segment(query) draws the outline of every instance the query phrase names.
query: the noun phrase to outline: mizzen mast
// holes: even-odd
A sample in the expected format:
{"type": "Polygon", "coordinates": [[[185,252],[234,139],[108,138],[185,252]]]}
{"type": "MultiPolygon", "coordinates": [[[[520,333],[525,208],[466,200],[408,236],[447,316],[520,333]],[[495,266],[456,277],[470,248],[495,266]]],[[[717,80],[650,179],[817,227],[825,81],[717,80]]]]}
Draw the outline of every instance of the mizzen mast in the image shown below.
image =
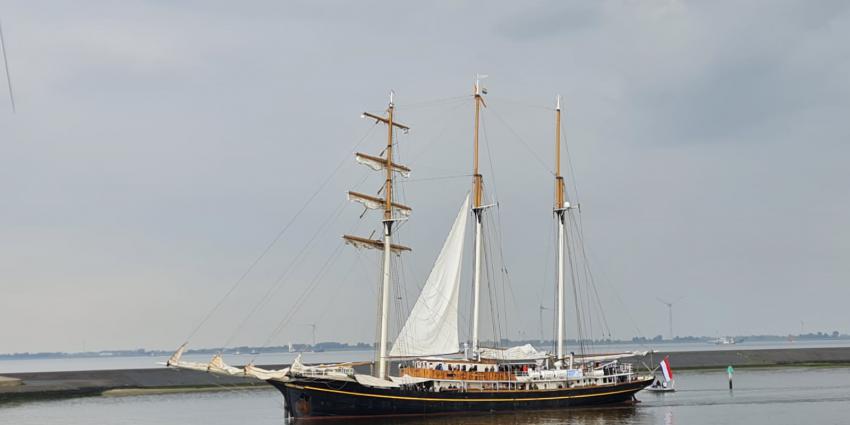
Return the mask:
{"type": "Polygon", "coordinates": [[[355,246],[379,249],[383,249],[383,265],[382,281],[379,299],[381,309],[379,321],[378,370],[376,374],[378,378],[386,379],[388,374],[387,361],[389,302],[391,254],[411,250],[406,247],[392,243],[393,222],[405,218],[396,218],[394,211],[405,217],[410,214],[412,208],[393,202],[393,181],[395,172],[406,176],[410,173],[409,168],[393,163],[393,135],[396,128],[407,132],[410,128],[394,121],[394,93],[391,91],[386,118],[376,115],[364,112],[362,117],[374,119],[379,122],[383,122],[387,127],[387,143],[384,157],[376,157],[359,153],[355,154],[357,161],[377,171],[383,169],[386,175],[383,189],[384,199],[355,192],[348,192],[349,199],[361,203],[368,209],[383,209],[383,240],[376,240],[348,235],[343,236],[346,242],[355,246]]]}
{"type": "Polygon", "coordinates": [[[482,206],[482,176],[479,172],[479,167],[478,163],[479,155],[479,133],[480,111],[482,105],[486,107],[482,95],[486,94],[486,90],[482,89],[480,82],[480,77],[477,77],[474,87],[475,117],[474,122],[473,171],[473,210],[475,221],[474,253],[473,272],[473,318],[472,343],[472,353],[477,356],[479,349],[479,315],[480,293],[480,284],[482,267],[481,260],[482,228],[482,219],[483,211],[486,207],[482,206]]]}

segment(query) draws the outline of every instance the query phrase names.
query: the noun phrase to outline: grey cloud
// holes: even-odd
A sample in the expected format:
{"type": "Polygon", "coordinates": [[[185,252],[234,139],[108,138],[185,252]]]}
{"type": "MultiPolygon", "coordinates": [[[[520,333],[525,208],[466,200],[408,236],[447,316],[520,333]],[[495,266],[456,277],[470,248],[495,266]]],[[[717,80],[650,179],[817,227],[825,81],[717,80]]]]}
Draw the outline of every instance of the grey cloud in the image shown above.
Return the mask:
{"type": "MultiPolygon", "coordinates": [[[[468,178],[426,179],[470,174],[470,105],[413,106],[421,100],[469,95],[472,74],[489,73],[490,107],[485,113],[487,160],[482,169],[492,195],[498,193],[505,255],[514,295],[505,301],[511,322],[503,336],[537,335],[537,305],[551,300],[551,104],[556,92],[565,96],[565,128],[583,209],[585,234],[615,337],[633,337],[636,324],[648,337],[664,331],[667,317],[652,307],[655,293],[688,294],[676,326],[682,334],[792,332],[803,318],[813,329],[850,331],[844,309],[848,276],[848,154],[848,13],[844,2],[632,2],[449,4],[270,2],[92,2],[83,6],[37,0],[4,8],[3,23],[17,90],[18,114],[0,111],[0,285],[13,297],[0,297],[3,351],[78,349],[83,338],[90,348],[170,347],[179,343],[370,127],[358,113],[384,108],[388,89],[396,89],[400,117],[415,130],[400,141],[401,160],[414,167],[414,180],[404,186],[404,199],[416,212],[399,234],[416,250],[404,264],[405,303],[411,303],[469,183],[468,178]],[[497,113],[524,137],[524,145],[496,117],[497,113]],[[770,305],[753,315],[752,305],[770,305]]],[[[200,347],[221,344],[318,229],[322,229],[266,308],[250,320],[236,343],[257,344],[265,340],[346,233],[370,234],[375,217],[359,220],[360,209],[345,204],[344,190],[376,191],[381,181],[348,161],[292,229],[192,344],[200,347]]],[[[319,323],[320,339],[372,340],[376,258],[345,249],[296,318],[273,342],[305,341],[310,334],[301,323],[319,323]]],[[[380,152],[382,135],[372,133],[357,150],[380,152]]]]}

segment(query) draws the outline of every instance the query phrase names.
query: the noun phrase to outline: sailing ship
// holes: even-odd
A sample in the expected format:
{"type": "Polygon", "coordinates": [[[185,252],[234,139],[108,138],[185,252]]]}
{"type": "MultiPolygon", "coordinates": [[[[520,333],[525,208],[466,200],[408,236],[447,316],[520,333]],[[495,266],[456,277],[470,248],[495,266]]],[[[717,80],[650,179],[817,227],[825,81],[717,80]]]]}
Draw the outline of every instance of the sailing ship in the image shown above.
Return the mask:
{"type": "Polygon", "coordinates": [[[602,355],[577,355],[565,352],[565,287],[566,214],[573,207],[566,199],[564,179],[561,173],[561,104],[558,96],[555,109],[555,190],[553,214],[558,226],[557,297],[557,321],[555,353],[539,351],[530,345],[507,348],[484,347],[479,338],[479,312],[482,265],[483,216],[492,205],[484,204],[483,179],[478,166],[479,122],[486,92],[476,78],[473,91],[474,111],[472,190],[463,201],[441,250],[415,304],[393,344],[388,339],[392,256],[412,251],[408,247],[394,243],[394,227],[410,215],[412,208],[393,200],[394,179],[409,176],[410,169],[394,161],[395,130],[408,131],[409,127],[396,121],[392,93],[384,116],[365,112],[363,116],[386,126],[386,147],[381,155],[355,154],[356,160],[384,176],[383,198],[351,191],[348,197],[370,209],[383,210],[382,240],[344,234],[345,242],[358,247],[376,249],[382,252],[381,284],[378,299],[380,310],[375,362],[370,373],[362,373],[351,363],[306,366],[298,356],[290,367],[278,370],[266,370],[250,364],[240,368],[226,365],[219,354],[206,364],[181,360],[185,344],[168,361],[168,366],[231,375],[248,376],[267,381],[283,394],[287,415],[297,418],[348,417],[434,414],[451,412],[504,411],[603,405],[633,402],[634,394],[653,383],[652,375],[641,375],[631,363],[621,359],[647,353],[621,353],[602,355]],[[473,221],[473,235],[471,338],[465,349],[461,348],[458,330],[458,305],[466,228],[470,215],[473,221]]]}

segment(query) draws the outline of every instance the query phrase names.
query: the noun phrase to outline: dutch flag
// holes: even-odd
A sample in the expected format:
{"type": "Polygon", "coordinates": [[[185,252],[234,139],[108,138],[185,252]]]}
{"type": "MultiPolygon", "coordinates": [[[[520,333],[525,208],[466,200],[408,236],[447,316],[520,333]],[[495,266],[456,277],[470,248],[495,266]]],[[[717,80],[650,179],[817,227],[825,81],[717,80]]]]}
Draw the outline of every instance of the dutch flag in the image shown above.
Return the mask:
{"type": "Polygon", "coordinates": [[[660,363],[660,367],[665,378],[665,380],[669,382],[673,380],[673,375],[672,370],[670,367],[669,357],[665,355],[665,357],[660,363]]]}

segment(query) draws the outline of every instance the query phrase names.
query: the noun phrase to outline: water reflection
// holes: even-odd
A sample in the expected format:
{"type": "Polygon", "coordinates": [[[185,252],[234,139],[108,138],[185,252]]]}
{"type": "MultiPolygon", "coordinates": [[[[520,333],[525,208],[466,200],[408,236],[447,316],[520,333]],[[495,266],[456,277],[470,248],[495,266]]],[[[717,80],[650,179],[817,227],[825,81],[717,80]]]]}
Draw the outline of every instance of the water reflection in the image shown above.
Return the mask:
{"type": "MultiPolygon", "coordinates": [[[[343,421],[321,421],[325,423],[345,423],[391,425],[453,425],[457,424],[468,425],[538,425],[561,424],[588,425],[617,424],[629,425],[653,423],[651,415],[640,411],[634,405],[602,408],[582,408],[562,410],[545,410],[522,412],[506,412],[478,414],[456,414],[421,416],[422,417],[410,416],[390,418],[366,418],[354,421],[350,419],[343,421]]],[[[671,415],[669,421],[664,423],[673,423],[671,415]]]]}

